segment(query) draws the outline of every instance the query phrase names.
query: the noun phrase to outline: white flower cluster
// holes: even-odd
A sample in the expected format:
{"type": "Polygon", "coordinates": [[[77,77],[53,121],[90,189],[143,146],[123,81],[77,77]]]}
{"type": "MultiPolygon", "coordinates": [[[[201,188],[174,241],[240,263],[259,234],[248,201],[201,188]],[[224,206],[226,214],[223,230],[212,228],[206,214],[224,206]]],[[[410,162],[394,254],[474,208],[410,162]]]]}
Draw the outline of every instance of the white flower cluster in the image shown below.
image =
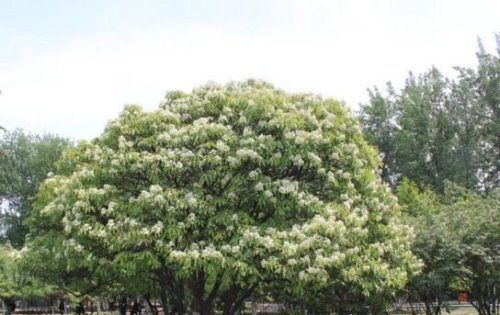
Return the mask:
{"type": "Polygon", "coordinates": [[[273,239],[268,235],[261,235],[258,231],[257,229],[253,229],[249,230],[243,231],[242,238],[240,241],[240,245],[245,245],[249,243],[254,243],[264,247],[267,249],[271,249],[272,248],[276,245],[273,239]]]}
{"type": "Polygon", "coordinates": [[[186,261],[195,261],[200,259],[207,260],[214,260],[220,262],[224,262],[225,258],[221,251],[217,250],[212,244],[208,246],[201,249],[197,248],[197,247],[185,250],[186,251],[180,250],[174,250],[170,251],[169,258],[173,261],[183,263],[186,261]]]}
{"type": "Polygon", "coordinates": [[[278,188],[278,191],[283,195],[296,193],[298,190],[298,186],[299,186],[297,181],[293,181],[286,179],[282,179],[275,182],[278,188]]]}
{"type": "Polygon", "coordinates": [[[154,225],[152,226],[151,231],[152,233],[157,235],[161,233],[163,233],[162,232],[164,228],[164,224],[160,221],[159,221],[154,225]]]}
{"type": "Polygon", "coordinates": [[[298,155],[293,156],[291,160],[292,160],[293,164],[298,167],[301,167],[305,163],[301,156],[297,154],[298,155]]]}
{"type": "Polygon", "coordinates": [[[197,200],[193,192],[189,192],[187,193],[186,193],[185,197],[187,204],[191,206],[195,206],[197,204],[197,200]]]}
{"type": "Polygon", "coordinates": [[[322,136],[321,130],[318,129],[310,132],[302,130],[289,131],[285,133],[285,139],[292,141],[296,144],[298,145],[302,145],[306,144],[310,145],[315,144],[322,144],[328,141],[327,139],[322,136]]]}
{"type": "Polygon", "coordinates": [[[242,160],[250,160],[257,161],[263,158],[258,154],[258,153],[251,149],[247,149],[243,148],[244,149],[238,149],[236,152],[237,157],[241,159],[242,160]]]}

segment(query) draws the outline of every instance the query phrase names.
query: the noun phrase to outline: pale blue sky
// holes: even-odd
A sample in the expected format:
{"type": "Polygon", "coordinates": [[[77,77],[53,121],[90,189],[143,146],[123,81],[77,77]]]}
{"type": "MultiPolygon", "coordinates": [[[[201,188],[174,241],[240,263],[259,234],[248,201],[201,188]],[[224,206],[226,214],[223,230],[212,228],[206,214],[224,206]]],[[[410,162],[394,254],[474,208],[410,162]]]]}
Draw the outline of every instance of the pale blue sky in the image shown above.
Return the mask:
{"type": "Polygon", "coordinates": [[[0,96],[0,124],[10,129],[20,127],[29,131],[57,133],[78,139],[96,137],[109,119],[116,117],[125,103],[137,103],[147,108],[155,108],[166,91],[173,89],[188,90],[209,80],[223,83],[233,79],[239,80],[251,77],[265,79],[286,90],[314,92],[344,100],[351,108],[366,100],[366,87],[382,85],[387,81],[402,82],[410,69],[419,72],[435,65],[450,75],[454,65],[475,65],[476,36],[482,37],[488,50],[494,50],[493,33],[500,31],[500,0],[387,1],[331,0],[173,1],[133,0],[52,0],[0,0],[0,88],[4,94],[0,96]]]}

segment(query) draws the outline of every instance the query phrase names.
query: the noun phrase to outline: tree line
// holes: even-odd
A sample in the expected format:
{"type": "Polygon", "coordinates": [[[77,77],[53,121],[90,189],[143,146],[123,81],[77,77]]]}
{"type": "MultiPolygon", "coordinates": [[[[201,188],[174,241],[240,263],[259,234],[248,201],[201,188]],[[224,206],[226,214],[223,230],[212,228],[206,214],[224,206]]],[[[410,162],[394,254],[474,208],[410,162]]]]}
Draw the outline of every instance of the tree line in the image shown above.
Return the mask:
{"type": "Polygon", "coordinates": [[[288,94],[264,82],[252,80],[220,86],[209,84],[189,93],[169,92],[158,110],[149,113],[136,106],[127,107],[119,118],[109,123],[100,138],[78,144],[54,135],[31,135],[20,130],[4,131],[0,144],[0,197],[3,205],[0,220],[0,299],[8,311],[15,311],[15,301],[69,297],[76,303],[86,298],[105,297],[122,304],[129,297],[141,297],[154,308],[153,298],[159,298],[165,313],[233,314],[243,309],[245,301],[260,299],[284,302],[291,312],[301,309],[320,314],[333,310],[336,314],[384,314],[398,295],[421,304],[426,314],[442,314],[455,294],[465,291],[479,314],[498,314],[500,267],[500,195],[499,191],[500,135],[500,41],[494,55],[479,45],[477,69],[456,67],[457,77],[448,79],[434,67],[421,75],[410,74],[399,92],[389,82],[386,91],[369,89],[369,102],[363,105],[357,117],[361,125],[336,101],[306,94],[288,94]],[[365,140],[377,149],[381,159],[365,140]]]}
{"type": "Polygon", "coordinates": [[[415,228],[416,235],[411,250],[425,263],[421,273],[410,280],[406,290],[411,300],[424,302],[426,314],[441,314],[451,293],[462,291],[467,292],[479,314],[498,314],[500,275],[500,224],[497,218],[500,214],[500,172],[500,35],[496,34],[497,48],[496,55],[486,52],[480,41],[476,69],[456,67],[457,78],[447,78],[435,67],[420,75],[409,74],[402,89],[398,91],[389,82],[385,93],[376,88],[369,90],[369,102],[361,107],[359,118],[363,123],[365,135],[370,143],[378,148],[382,162],[382,177],[396,192],[408,223],[415,228]]]}

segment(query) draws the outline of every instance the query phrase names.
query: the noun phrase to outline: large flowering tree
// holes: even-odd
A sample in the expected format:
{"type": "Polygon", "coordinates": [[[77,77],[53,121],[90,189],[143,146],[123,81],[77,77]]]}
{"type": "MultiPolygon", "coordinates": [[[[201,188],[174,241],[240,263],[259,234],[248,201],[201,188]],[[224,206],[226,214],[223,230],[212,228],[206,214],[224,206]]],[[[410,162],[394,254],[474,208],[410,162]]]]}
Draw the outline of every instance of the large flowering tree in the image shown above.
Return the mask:
{"type": "Polygon", "coordinates": [[[66,270],[85,268],[101,274],[121,274],[118,278],[142,276],[158,284],[163,305],[169,312],[183,314],[189,309],[202,314],[211,314],[216,307],[226,314],[234,314],[258,287],[270,281],[280,281],[294,292],[325,286],[345,288],[358,295],[368,296],[401,288],[417,264],[409,249],[409,229],[398,221],[399,211],[390,190],[379,181],[379,161],[373,148],[366,144],[358,124],[337,101],[307,94],[288,94],[266,83],[252,80],[223,86],[208,84],[188,94],[173,92],[168,94],[158,110],[147,112],[136,106],[127,106],[119,118],[109,123],[101,136],[90,143],[83,143],[60,163],[62,171],[46,181],[39,195],[40,204],[32,219],[32,250],[39,250],[44,243],[50,243],[54,256],[66,264],[66,270]],[[34,240],[53,239],[48,242],[34,240]]]}

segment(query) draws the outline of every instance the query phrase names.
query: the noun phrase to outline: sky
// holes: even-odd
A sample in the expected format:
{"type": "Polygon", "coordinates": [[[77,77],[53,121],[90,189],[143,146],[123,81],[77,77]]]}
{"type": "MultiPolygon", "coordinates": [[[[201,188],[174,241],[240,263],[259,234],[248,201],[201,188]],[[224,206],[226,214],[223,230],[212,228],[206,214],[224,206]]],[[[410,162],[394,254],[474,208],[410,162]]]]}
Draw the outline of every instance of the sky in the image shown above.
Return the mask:
{"type": "Polygon", "coordinates": [[[183,90],[187,92],[209,80],[219,83],[250,78],[263,79],[288,92],[311,92],[338,99],[354,110],[367,101],[367,88],[375,86],[383,87],[388,80],[401,85],[410,70],[419,74],[434,65],[448,75],[453,75],[453,65],[474,67],[478,36],[482,39],[487,50],[495,51],[494,32],[500,32],[500,0],[370,0],[186,0],[182,1],[152,0],[0,0],[0,125],[10,130],[20,128],[33,133],[51,133],[75,139],[90,139],[99,135],[108,121],[118,116],[125,104],[138,104],[147,109],[156,108],[168,90],[183,90]]]}

